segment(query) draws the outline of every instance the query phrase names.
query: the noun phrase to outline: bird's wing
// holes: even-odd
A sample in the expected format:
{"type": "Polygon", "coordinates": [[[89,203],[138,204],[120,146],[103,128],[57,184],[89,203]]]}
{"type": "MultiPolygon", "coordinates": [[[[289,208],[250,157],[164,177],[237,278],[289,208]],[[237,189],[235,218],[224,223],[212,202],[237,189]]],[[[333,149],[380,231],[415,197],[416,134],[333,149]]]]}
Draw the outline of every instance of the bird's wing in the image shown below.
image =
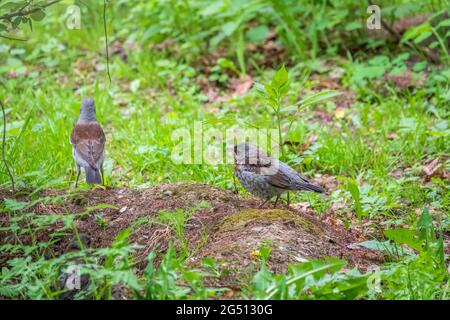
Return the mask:
{"type": "Polygon", "coordinates": [[[307,179],[303,177],[296,171],[287,165],[280,161],[277,161],[269,168],[261,170],[263,174],[267,176],[269,183],[273,186],[281,189],[294,190],[300,185],[310,183],[307,179]]]}
{"type": "Polygon", "coordinates": [[[103,155],[105,142],[105,136],[103,131],[101,127],[98,123],[88,123],[86,124],[76,124],[72,132],[71,137],[71,141],[75,149],[78,153],[84,160],[88,162],[91,167],[95,168],[97,162],[101,157],[103,155]]]}

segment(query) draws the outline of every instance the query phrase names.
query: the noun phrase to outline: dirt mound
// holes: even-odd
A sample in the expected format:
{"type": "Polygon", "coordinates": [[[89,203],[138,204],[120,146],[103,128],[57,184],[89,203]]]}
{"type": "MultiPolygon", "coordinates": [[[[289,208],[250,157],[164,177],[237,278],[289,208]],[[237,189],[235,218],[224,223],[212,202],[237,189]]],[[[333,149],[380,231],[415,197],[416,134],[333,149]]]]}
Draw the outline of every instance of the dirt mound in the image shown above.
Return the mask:
{"type": "MultiPolygon", "coordinates": [[[[223,190],[210,185],[194,183],[179,183],[175,184],[161,184],[146,190],[134,189],[97,189],[69,194],[64,197],[63,203],[43,202],[36,205],[26,211],[42,214],[60,214],[82,212],[99,204],[107,204],[115,207],[99,208],[88,212],[77,223],[78,230],[88,241],[87,245],[93,247],[105,247],[110,245],[120,231],[130,227],[132,231],[131,242],[143,246],[138,252],[139,267],[144,267],[146,257],[151,250],[164,252],[170,240],[177,245],[177,238],[171,228],[155,221],[161,211],[172,213],[179,209],[190,212],[191,216],[185,227],[185,237],[190,249],[196,252],[190,263],[195,263],[204,257],[212,257],[219,261],[225,261],[239,269],[258,265],[258,259],[255,254],[259,247],[269,241],[272,249],[268,267],[277,272],[286,270],[287,264],[301,262],[307,259],[331,256],[344,258],[353,266],[364,267],[379,261],[379,257],[364,248],[355,248],[350,244],[364,240],[361,236],[348,230],[322,223],[314,217],[314,212],[301,212],[286,206],[280,209],[256,209],[260,203],[257,199],[245,198],[228,190],[223,190]]],[[[63,252],[70,247],[71,239],[67,237],[57,244],[56,251],[63,252]]],[[[46,190],[40,196],[54,197],[61,196],[64,192],[46,190]]],[[[48,230],[39,235],[44,238],[49,234],[48,230]]]]}
{"type": "Polygon", "coordinates": [[[207,242],[199,252],[198,257],[214,257],[218,260],[237,262],[242,267],[251,267],[258,258],[258,248],[266,243],[270,243],[271,251],[268,267],[276,272],[285,272],[288,263],[297,263],[306,261],[310,259],[334,256],[348,260],[350,264],[364,268],[378,259],[377,257],[365,250],[357,249],[349,245],[358,240],[343,230],[331,229],[313,218],[304,216],[297,212],[278,209],[246,209],[227,216],[216,223],[216,227],[207,242]]]}

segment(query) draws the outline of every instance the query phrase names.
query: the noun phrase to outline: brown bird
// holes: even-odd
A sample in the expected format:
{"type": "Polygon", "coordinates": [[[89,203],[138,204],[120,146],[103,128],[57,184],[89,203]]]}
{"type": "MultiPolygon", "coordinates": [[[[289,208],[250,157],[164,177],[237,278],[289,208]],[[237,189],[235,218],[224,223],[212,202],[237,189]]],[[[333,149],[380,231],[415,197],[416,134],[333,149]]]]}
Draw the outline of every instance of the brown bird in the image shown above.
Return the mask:
{"type": "Polygon", "coordinates": [[[105,136],[101,126],[97,121],[95,104],[93,100],[89,98],[82,100],[80,116],[71,133],[70,142],[73,146],[73,156],[77,166],[77,177],[75,187],[77,187],[79,178],[82,166],[85,170],[86,174],[86,182],[89,184],[104,184],[103,173],[103,163],[105,156],[105,136]]]}
{"type": "Polygon", "coordinates": [[[256,196],[265,200],[260,207],[264,206],[272,197],[277,196],[273,207],[275,208],[281,194],[288,191],[296,191],[303,190],[321,193],[326,191],[318,186],[312,184],[293,169],[281,161],[264,153],[255,146],[245,143],[241,143],[234,146],[235,168],[235,173],[243,186],[246,190],[256,196]]]}

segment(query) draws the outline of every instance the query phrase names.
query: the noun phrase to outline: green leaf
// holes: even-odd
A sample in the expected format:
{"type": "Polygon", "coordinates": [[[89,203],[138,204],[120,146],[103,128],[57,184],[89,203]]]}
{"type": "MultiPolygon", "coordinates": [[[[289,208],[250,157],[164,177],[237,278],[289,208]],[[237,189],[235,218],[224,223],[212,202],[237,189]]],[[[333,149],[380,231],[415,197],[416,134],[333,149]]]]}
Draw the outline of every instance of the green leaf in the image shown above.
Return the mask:
{"type": "Polygon", "coordinates": [[[442,21],[436,26],[436,30],[437,29],[441,27],[449,27],[450,25],[450,19],[447,19],[442,21]]]}
{"type": "Polygon", "coordinates": [[[359,29],[363,28],[362,27],[362,26],[360,21],[354,21],[347,23],[345,26],[345,30],[347,31],[351,31],[359,29]]]}
{"type": "Polygon", "coordinates": [[[16,29],[19,25],[20,24],[22,19],[20,18],[22,17],[17,17],[12,21],[12,25],[11,23],[13,29],[16,29]]]}
{"type": "Polygon", "coordinates": [[[439,46],[440,45],[439,41],[433,41],[429,46],[430,49],[433,49],[439,46]]]}
{"type": "Polygon", "coordinates": [[[125,243],[126,245],[127,240],[130,235],[130,231],[128,228],[123,230],[116,236],[116,238],[113,243],[112,246],[114,248],[122,247],[125,243]]]}
{"type": "Polygon", "coordinates": [[[288,113],[292,112],[297,111],[299,107],[296,105],[290,105],[292,106],[287,106],[282,108],[281,111],[284,113],[288,113]]]}
{"type": "Polygon", "coordinates": [[[303,110],[308,107],[315,104],[319,103],[337,96],[341,95],[341,93],[336,91],[330,90],[325,90],[318,93],[314,94],[313,94],[303,99],[299,102],[299,110],[303,110]]]}
{"type": "MultiPolygon", "coordinates": [[[[290,266],[290,271],[294,274],[286,279],[286,285],[288,286],[297,285],[297,291],[303,287],[305,280],[309,277],[319,278],[323,276],[328,272],[336,272],[346,265],[346,261],[340,259],[334,258],[327,258],[323,261],[319,260],[314,260],[302,263],[294,266],[290,266]]],[[[271,299],[280,289],[277,285],[272,285],[265,290],[267,294],[266,299],[271,299]]]]}
{"type": "Polygon", "coordinates": [[[272,284],[274,279],[273,278],[273,274],[267,270],[265,263],[263,263],[261,267],[261,270],[256,273],[253,278],[252,281],[253,290],[256,291],[266,291],[272,284]]]}
{"type": "Polygon", "coordinates": [[[271,249],[269,245],[261,245],[258,250],[260,254],[262,259],[265,261],[267,261],[270,255],[271,249]]]}
{"type": "Polygon", "coordinates": [[[18,3],[16,2],[7,2],[4,4],[0,6],[1,9],[5,9],[10,11],[14,11],[24,5],[24,2],[22,1],[18,3]]]}
{"type": "Polygon", "coordinates": [[[260,44],[261,44],[269,32],[269,30],[267,26],[262,25],[255,28],[253,28],[247,32],[246,31],[246,35],[251,43],[260,44]]]}
{"type": "Polygon", "coordinates": [[[362,222],[362,215],[366,215],[363,211],[361,203],[361,197],[359,187],[356,181],[350,178],[345,177],[341,177],[338,179],[345,181],[344,189],[348,191],[351,195],[354,202],[354,209],[360,223],[362,222]]]}
{"type": "Polygon", "coordinates": [[[25,202],[17,201],[13,199],[5,198],[4,201],[5,208],[10,211],[18,211],[30,206],[31,203],[29,202],[25,202]]]}
{"type": "Polygon", "coordinates": [[[280,97],[284,96],[287,92],[289,88],[289,82],[288,73],[286,69],[284,63],[281,68],[276,72],[271,83],[272,88],[278,91],[280,95],[280,97]]]}
{"type": "Polygon", "coordinates": [[[35,21],[40,21],[44,19],[46,15],[46,13],[41,9],[38,10],[30,15],[31,19],[33,19],[35,21]]]}
{"type": "Polygon", "coordinates": [[[238,20],[236,21],[232,21],[227,23],[222,26],[222,30],[223,34],[227,37],[231,36],[237,29],[239,26],[241,22],[238,20]]]}
{"type": "Polygon", "coordinates": [[[391,255],[396,254],[402,255],[406,254],[410,254],[413,252],[408,250],[407,250],[397,244],[393,243],[390,241],[383,241],[383,242],[376,240],[370,240],[362,242],[361,242],[356,245],[367,248],[372,250],[377,251],[385,252],[391,255]]]}
{"type": "Polygon", "coordinates": [[[409,246],[409,247],[413,249],[420,250],[422,246],[419,238],[417,234],[416,230],[405,228],[399,228],[397,229],[388,229],[384,231],[384,235],[389,239],[393,241],[398,244],[405,244],[409,246]]]}
{"type": "Polygon", "coordinates": [[[414,43],[417,44],[418,44],[430,37],[433,33],[431,32],[426,32],[419,35],[419,36],[414,39],[414,43]]]}
{"type": "Polygon", "coordinates": [[[239,75],[240,73],[239,71],[232,61],[224,58],[219,58],[217,61],[217,63],[220,67],[224,69],[228,69],[234,72],[239,75]]]}
{"type": "Polygon", "coordinates": [[[435,232],[431,215],[429,212],[428,208],[425,208],[422,213],[417,225],[417,226],[419,233],[419,238],[421,241],[425,241],[427,247],[430,243],[437,241],[436,240],[434,232],[435,234],[435,232]]]}
{"type": "Polygon", "coordinates": [[[7,26],[3,24],[0,24],[0,33],[2,31],[6,31],[7,30],[7,26]]]}
{"type": "Polygon", "coordinates": [[[425,34],[431,32],[431,27],[429,23],[425,23],[418,26],[407,30],[403,36],[402,39],[402,43],[404,43],[408,41],[409,40],[418,38],[420,35],[425,34]]]}

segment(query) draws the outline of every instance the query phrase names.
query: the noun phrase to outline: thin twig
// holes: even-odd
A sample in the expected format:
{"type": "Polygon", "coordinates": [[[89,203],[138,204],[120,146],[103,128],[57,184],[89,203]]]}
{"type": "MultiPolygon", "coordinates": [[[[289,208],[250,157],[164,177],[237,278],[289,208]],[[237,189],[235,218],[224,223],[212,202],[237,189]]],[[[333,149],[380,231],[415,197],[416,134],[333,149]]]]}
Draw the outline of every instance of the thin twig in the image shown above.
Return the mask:
{"type": "Polygon", "coordinates": [[[110,84],[111,82],[111,77],[109,67],[109,57],[108,40],[108,36],[106,22],[106,14],[107,0],[104,0],[103,13],[103,20],[105,39],[106,56],[107,68],[107,73],[109,78],[110,84]]]}
{"type": "Polygon", "coordinates": [[[22,10],[25,8],[20,9],[19,11],[8,14],[1,16],[0,15],[0,20],[4,20],[6,19],[10,20],[12,18],[20,16],[25,16],[29,15],[38,11],[46,8],[52,5],[62,1],[63,0],[54,0],[44,5],[41,5],[32,9],[25,11],[22,10]]]}
{"type": "Polygon", "coordinates": [[[3,118],[3,130],[2,149],[2,159],[5,165],[5,167],[7,171],[11,181],[12,187],[13,192],[15,192],[15,188],[14,179],[7,162],[5,154],[6,138],[6,115],[4,106],[2,101],[0,99],[0,105],[2,110],[3,118]]]}

